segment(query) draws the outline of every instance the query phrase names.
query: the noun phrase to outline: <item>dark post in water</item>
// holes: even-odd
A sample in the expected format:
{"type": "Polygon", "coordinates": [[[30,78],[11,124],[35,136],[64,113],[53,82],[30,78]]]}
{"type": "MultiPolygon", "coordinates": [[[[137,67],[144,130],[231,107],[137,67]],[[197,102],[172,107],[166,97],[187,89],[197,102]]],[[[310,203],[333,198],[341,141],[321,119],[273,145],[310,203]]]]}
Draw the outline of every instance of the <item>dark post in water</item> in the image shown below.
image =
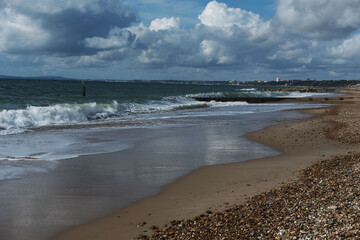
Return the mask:
{"type": "Polygon", "coordinates": [[[85,85],[84,81],[82,81],[82,95],[85,96],[86,96],[86,92],[85,85]]]}

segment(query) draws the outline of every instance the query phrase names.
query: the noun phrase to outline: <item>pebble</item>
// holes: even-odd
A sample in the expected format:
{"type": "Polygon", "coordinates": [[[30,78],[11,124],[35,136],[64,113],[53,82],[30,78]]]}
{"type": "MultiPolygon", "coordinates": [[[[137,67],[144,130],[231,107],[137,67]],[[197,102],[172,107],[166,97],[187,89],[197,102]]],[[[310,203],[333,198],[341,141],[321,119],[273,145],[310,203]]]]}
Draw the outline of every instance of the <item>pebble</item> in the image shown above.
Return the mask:
{"type": "Polygon", "coordinates": [[[340,106],[334,107],[329,111],[325,115],[328,120],[326,120],[328,127],[324,130],[327,137],[337,140],[343,143],[354,144],[360,144],[360,133],[354,129],[360,129],[360,108],[358,105],[358,101],[351,102],[347,104],[343,104],[340,106]]]}
{"type": "Polygon", "coordinates": [[[136,239],[192,239],[196,240],[205,239],[333,239],[352,239],[360,237],[360,166],[360,155],[352,155],[340,156],[317,163],[304,170],[296,181],[285,184],[268,192],[255,196],[242,205],[236,205],[221,212],[210,213],[209,209],[206,213],[189,220],[173,221],[165,228],[151,227],[155,232],[151,235],[141,235],[136,239]]]}

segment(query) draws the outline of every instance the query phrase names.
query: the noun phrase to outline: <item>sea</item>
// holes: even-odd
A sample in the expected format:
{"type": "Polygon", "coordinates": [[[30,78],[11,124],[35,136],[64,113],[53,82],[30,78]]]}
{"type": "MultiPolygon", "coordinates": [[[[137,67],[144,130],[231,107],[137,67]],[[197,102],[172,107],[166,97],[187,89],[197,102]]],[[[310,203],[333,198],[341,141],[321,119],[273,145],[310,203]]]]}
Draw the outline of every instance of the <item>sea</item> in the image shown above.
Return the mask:
{"type": "Polygon", "coordinates": [[[251,142],[243,137],[245,133],[263,128],[272,124],[303,118],[304,114],[284,110],[314,107],[319,106],[301,103],[275,103],[249,104],[245,102],[199,102],[194,97],[317,97],[332,96],[332,93],[309,93],[274,91],[260,91],[253,87],[214,83],[206,83],[145,81],[92,81],[56,80],[2,79],[0,83],[0,213],[0,239],[45,239],[59,231],[101,217],[144,197],[158,193],[164,185],[168,184],[198,168],[209,165],[230,163],[279,154],[276,150],[258,143],[251,142]],[[83,96],[83,85],[87,93],[83,96]]]}
{"type": "Polygon", "coordinates": [[[86,143],[88,147],[81,143],[81,131],[73,131],[77,129],[90,129],[94,131],[104,127],[116,127],[129,128],[159,126],[180,122],[179,119],[209,116],[233,115],[275,111],[296,107],[295,104],[248,104],[244,102],[198,102],[193,97],[294,97],[323,96],[323,94],[291,92],[259,91],[253,88],[243,87],[225,84],[201,84],[179,83],[137,82],[99,81],[44,80],[10,80],[0,80],[0,180],[20,177],[29,172],[47,171],[46,169],[32,164],[25,164],[39,160],[44,160],[48,161],[75,157],[81,154],[90,154],[113,151],[128,147],[131,143],[112,144],[86,143]],[[86,96],[82,95],[84,85],[86,96]],[[27,166],[22,168],[20,162],[27,166]],[[56,137],[52,136],[56,133],[56,137]]]}

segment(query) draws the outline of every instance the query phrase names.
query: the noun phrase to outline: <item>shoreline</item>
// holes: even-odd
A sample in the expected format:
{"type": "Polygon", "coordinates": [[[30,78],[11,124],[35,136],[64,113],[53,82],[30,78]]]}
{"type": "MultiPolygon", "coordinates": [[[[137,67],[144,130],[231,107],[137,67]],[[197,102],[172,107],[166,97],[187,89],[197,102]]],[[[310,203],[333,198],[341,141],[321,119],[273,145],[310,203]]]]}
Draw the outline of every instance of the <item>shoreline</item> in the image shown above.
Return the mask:
{"type": "MultiPolygon", "coordinates": [[[[234,204],[243,204],[251,197],[274,188],[284,183],[295,179],[299,174],[294,172],[301,170],[316,162],[329,158],[334,155],[354,151],[356,147],[333,140],[327,138],[320,128],[326,127],[326,123],[322,123],[321,115],[326,113],[329,108],[303,110],[315,116],[298,121],[271,126],[261,130],[246,134],[248,139],[270,146],[283,153],[279,156],[250,160],[244,162],[210,166],[196,170],[169,185],[164,187],[161,193],[141,200],[111,215],[94,221],[84,225],[74,227],[57,235],[52,239],[130,239],[143,234],[151,234],[153,226],[163,226],[174,220],[186,219],[194,217],[209,211],[221,211],[234,204]]],[[[333,101],[326,101],[327,104],[333,101]]]]}

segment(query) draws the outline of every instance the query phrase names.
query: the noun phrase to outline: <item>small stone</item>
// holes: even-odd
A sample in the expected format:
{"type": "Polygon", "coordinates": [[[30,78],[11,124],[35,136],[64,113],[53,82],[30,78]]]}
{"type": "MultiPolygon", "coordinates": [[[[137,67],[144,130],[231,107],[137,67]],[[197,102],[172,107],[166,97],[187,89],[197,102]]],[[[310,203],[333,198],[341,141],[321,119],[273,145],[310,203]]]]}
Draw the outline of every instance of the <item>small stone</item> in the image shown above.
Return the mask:
{"type": "Polygon", "coordinates": [[[337,208],[337,206],[336,205],[332,205],[327,208],[330,210],[336,210],[337,208]]]}
{"type": "Polygon", "coordinates": [[[157,230],[159,228],[157,226],[153,225],[149,228],[152,230],[157,230]]]}

